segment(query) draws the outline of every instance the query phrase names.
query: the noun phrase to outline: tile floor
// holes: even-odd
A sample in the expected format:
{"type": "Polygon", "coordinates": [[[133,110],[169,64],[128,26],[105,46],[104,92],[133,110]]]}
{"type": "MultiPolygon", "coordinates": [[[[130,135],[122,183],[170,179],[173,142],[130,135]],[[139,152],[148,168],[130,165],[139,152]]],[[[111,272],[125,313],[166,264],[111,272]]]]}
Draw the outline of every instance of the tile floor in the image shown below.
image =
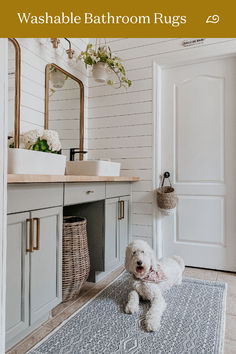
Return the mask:
{"type": "MultiPolygon", "coordinates": [[[[103,280],[96,284],[90,283],[86,283],[82,289],[79,298],[75,300],[60,304],[52,311],[52,318],[46,322],[9,351],[8,354],[24,354],[38,342],[47,335],[67,318],[87,302],[96,294],[103,289],[122,272],[123,268],[120,267],[103,280]]],[[[184,274],[185,277],[189,277],[207,280],[220,281],[226,282],[228,285],[227,299],[226,320],[225,343],[225,347],[224,354],[236,354],[236,273],[229,273],[210,270],[186,267],[184,274]]]]}

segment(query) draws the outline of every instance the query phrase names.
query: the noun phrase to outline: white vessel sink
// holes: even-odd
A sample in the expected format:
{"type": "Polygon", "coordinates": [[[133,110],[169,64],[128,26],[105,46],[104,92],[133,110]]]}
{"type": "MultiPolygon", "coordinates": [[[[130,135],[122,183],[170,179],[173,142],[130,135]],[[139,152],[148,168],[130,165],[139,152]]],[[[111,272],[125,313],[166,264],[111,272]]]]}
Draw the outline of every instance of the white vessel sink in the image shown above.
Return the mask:
{"type": "Polygon", "coordinates": [[[66,156],[58,154],[29,150],[17,148],[8,148],[8,174],[31,174],[54,175],[65,175],[66,160],[66,156]]]}
{"type": "Polygon", "coordinates": [[[67,161],[66,166],[66,174],[69,175],[74,175],[95,176],[120,176],[120,163],[113,162],[109,161],[97,160],[91,160],[87,161],[67,161]]]}

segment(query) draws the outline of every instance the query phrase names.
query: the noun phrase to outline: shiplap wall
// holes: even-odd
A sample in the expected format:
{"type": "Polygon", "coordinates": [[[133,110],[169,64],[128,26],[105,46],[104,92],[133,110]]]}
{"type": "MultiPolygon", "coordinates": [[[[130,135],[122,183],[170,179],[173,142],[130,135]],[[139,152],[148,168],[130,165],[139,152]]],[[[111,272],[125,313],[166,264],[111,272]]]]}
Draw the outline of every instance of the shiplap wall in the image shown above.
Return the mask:
{"type": "MultiPolygon", "coordinates": [[[[62,147],[62,152],[69,159],[70,148],[78,148],[80,140],[80,87],[77,81],[65,76],[62,72],[61,74],[65,79],[64,84],[62,88],[54,88],[50,79],[50,86],[54,91],[50,91],[49,100],[49,123],[48,128],[54,130],[58,132],[62,147]]],[[[75,159],[79,157],[77,153],[75,159]]]]}
{"type": "MultiPolygon", "coordinates": [[[[153,198],[153,132],[154,128],[153,121],[153,59],[168,53],[186,51],[186,57],[189,49],[183,46],[183,39],[141,38],[143,39],[115,38],[106,40],[112,51],[124,60],[124,64],[127,71],[128,78],[132,80],[132,86],[127,91],[122,89],[118,90],[105,85],[99,85],[90,77],[89,82],[88,113],[88,158],[93,159],[106,157],[121,163],[121,175],[141,176],[141,181],[133,184],[133,200],[132,233],[133,238],[142,238],[153,244],[153,198]]],[[[202,46],[209,46],[213,44],[231,40],[232,39],[206,39],[202,46]]]]}
{"type": "MultiPolygon", "coordinates": [[[[69,61],[65,52],[66,44],[61,38],[61,46],[57,49],[53,49],[49,39],[18,39],[22,50],[21,115],[22,129],[32,129],[32,127],[42,127],[44,120],[44,97],[45,67],[47,63],[54,62],[81,79],[85,87],[85,149],[89,151],[88,159],[108,158],[121,163],[121,174],[139,176],[141,181],[133,184],[133,197],[132,234],[133,238],[145,238],[152,246],[153,240],[153,191],[153,69],[153,60],[159,56],[182,51],[186,51],[186,56],[190,48],[183,47],[183,39],[153,38],[132,39],[126,38],[113,38],[106,40],[112,51],[123,59],[127,74],[133,83],[130,89],[115,89],[109,86],[97,84],[85,70],[83,65],[74,61],[69,61]]],[[[95,39],[89,39],[73,38],[72,43],[77,55],[84,48],[88,42],[95,42],[95,39]]],[[[230,39],[206,39],[200,47],[232,40],[230,39]]]]}
{"type": "Polygon", "coordinates": [[[88,90],[87,73],[84,68],[84,65],[80,62],[76,62],[76,58],[80,52],[80,51],[85,49],[88,40],[83,38],[71,38],[72,46],[75,51],[74,59],[69,60],[65,51],[68,47],[68,43],[62,38],[58,48],[57,49],[53,49],[50,39],[30,38],[17,38],[21,48],[21,55],[22,59],[21,66],[21,132],[33,129],[43,128],[44,123],[45,86],[45,66],[49,63],[55,63],[67,71],[79,78],[83,81],[85,88],[85,149],[87,145],[87,131],[86,127],[87,117],[87,104],[88,90]]]}

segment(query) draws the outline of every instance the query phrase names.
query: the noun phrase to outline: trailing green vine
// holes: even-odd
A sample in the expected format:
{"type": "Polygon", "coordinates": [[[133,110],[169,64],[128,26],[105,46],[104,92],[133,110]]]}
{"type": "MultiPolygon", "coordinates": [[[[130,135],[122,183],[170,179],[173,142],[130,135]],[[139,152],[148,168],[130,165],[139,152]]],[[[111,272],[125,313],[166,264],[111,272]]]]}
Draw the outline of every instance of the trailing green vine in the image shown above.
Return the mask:
{"type": "MultiPolygon", "coordinates": [[[[110,47],[104,46],[99,46],[97,50],[93,48],[92,44],[88,44],[85,51],[81,51],[80,56],[79,54],[78,59],[85,63],[86,70],[88,66],[93,66],[100,62],[106,64],[108,68],[115,74],[119,82],[119,87],[130,87],[132,84],[131,80],[128,79],[126,73],[124,66],[123,66],[121,58],[114,56],[111,51],[110,47]]],[[[116,83],[111,80],[107,80],[107,85],[113,85],[116,83]]]]}

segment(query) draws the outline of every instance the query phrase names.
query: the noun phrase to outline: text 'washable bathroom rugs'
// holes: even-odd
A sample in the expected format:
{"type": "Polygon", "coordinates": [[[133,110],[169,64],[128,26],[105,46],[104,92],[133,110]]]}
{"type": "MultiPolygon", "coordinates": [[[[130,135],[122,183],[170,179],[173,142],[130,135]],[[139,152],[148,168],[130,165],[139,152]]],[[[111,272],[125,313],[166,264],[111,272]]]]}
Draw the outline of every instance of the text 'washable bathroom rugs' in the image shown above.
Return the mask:
{"type": "Polygon", "coordinates": [[[140,302],[140,312],[132,315],[125,314],[124,310],[131,287],[131,275],[124,273],[96,297],[72,316],[59,327],[27,353],[36,354],[72,354],[81,353],[85,354],[96,353],[108,354],[117,353],[136,353],[140,354],[169,353],[177,354],[192,353],[196,354],[203,353],[222,353],[223,349],[225,318],[226,296],[226,284],[217,282],[188,279],[184,279],[181,285],[175,286],[164,294],[167,306],[162,318],[160,331],[149,333],[145,331],[144,322],[144,316],[150,304],[146,302],[140,302]]]}

